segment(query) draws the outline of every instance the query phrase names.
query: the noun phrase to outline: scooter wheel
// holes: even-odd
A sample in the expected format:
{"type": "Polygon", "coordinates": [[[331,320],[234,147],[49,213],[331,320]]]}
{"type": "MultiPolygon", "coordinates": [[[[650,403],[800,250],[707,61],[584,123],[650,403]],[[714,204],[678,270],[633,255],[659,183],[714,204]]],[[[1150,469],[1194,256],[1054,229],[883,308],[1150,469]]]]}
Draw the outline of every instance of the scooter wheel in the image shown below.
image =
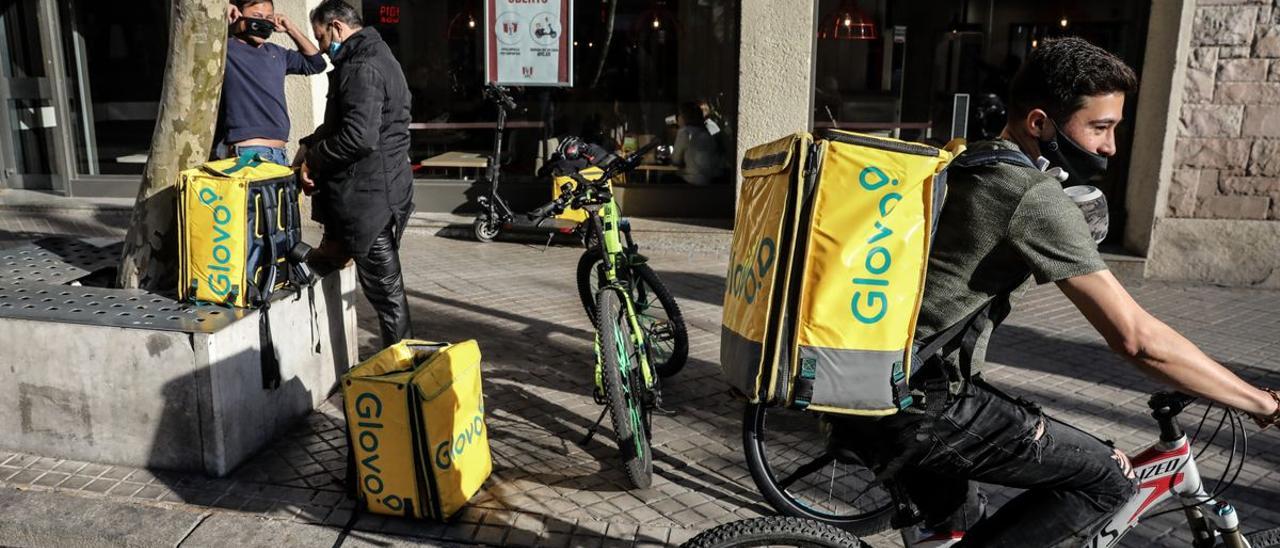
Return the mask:
{"type": "Polygon", "coordinates": [[[473,223],[473,231],[475,239],[482,243],[488,243],[493,241],[498,235],[500,231],[500,226],[487,215],[479,215],[473,223]]]}

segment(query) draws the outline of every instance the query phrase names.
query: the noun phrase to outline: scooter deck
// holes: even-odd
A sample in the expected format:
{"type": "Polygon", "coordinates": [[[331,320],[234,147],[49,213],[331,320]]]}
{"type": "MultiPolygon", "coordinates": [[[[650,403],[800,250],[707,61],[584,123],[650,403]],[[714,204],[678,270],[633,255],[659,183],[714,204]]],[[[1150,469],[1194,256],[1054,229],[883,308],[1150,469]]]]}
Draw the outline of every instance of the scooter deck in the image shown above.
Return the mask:
{"type": "Polygon", "coordinates": [[[567,234],[576,230],[581,225],[577,222],[561,219],[547,219],[537,224],[533,224],[526,221],[517,220],[503,225],[503,230],[517,232],[557,232],[567,234]]]}

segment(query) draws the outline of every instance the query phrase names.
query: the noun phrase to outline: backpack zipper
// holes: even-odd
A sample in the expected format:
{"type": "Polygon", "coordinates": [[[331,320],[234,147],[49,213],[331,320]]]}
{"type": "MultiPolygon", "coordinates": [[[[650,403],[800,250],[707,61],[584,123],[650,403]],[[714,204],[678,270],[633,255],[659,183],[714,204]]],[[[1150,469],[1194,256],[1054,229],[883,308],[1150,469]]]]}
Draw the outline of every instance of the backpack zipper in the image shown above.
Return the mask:
{"type": "Polygon", "coordinates": [[[843,143],[856,145],[894,152],[931,157],[939,156],[939,150],[929,146],[895,141],[889,141],[858,135],[832,131],[828,131],[824,135],[827,139],[843,143]]]}

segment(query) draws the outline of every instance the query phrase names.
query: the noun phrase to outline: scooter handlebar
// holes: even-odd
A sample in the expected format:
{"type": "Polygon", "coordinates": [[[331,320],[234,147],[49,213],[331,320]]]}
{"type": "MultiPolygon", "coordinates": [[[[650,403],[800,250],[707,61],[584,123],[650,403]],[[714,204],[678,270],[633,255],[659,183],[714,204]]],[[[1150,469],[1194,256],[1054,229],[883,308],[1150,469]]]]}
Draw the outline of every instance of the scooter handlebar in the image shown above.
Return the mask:
{"type": "Polygon", "coordinates": [[[486,86],[484,93],[487,99],[493,101],[506,110],[513,111],[516,109],[516,104],[504,87],[497,85],[491,84],[486,86]]]}

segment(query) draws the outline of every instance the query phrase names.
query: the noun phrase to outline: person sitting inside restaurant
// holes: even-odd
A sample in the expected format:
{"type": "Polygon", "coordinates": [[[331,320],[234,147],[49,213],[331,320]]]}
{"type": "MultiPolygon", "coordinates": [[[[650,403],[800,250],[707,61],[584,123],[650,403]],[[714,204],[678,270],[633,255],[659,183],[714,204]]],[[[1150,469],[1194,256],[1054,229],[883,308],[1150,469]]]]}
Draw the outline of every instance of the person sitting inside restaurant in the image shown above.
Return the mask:
{"type": "Polygon", "coordinates": [[[700,185],[707,185],[717,181],[724,173],[724,163],[718,143],[708,130],[702,108],[695,102],[687,102],[680,105],[678,119],[679,129],[673,146],[672,157],[672,164],[679,168],[678,175],[689,184],[700,185]]]}
{"type": "Polygon", "coordinates": [[[220,157],[237,157],[246,152],[258,153],[265,160],[289,166],[285,147],[291,131],[284,87],[286,74],[311,75],[322,73],[327,66],[318,47],[284,16],[275,12],[272,0],[234,0],[228,7],[229,33],[226,68],[215,140],[218,145],[214,150],[220,157]],[[266,42],[274,32],[287,33],[297,46],[297,51],[266,42]]]}

